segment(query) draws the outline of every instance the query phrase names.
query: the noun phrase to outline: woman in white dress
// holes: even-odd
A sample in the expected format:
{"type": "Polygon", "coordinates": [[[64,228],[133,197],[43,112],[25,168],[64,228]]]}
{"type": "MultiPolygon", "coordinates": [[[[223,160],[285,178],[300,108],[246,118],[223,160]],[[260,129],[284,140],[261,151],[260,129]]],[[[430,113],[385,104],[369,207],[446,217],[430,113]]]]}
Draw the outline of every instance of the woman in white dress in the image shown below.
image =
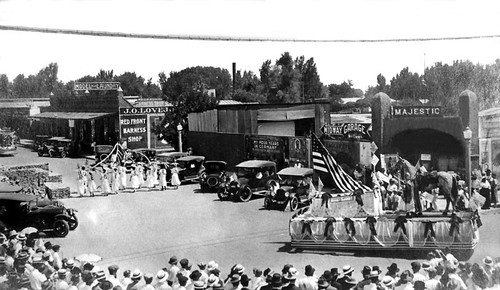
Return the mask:
{"type": "Polygon", "coordinates": [[[97,177],[97,173],[95,169],[96,168],[91,168],[91,169],[88,173],[89,179],[88,184],[88,188],[90,196],[95,196],[95,191],[97,191],[97,186],[95,180],[97,177]]]}
{"type": "Polygon", "coordinates": [[[139,177],[139,183],[140,183],[139,187],[140,187],[144,186],[145,182],[144,172],[144,168],[143,164],[139,163],[137,166],[137,170],[139,177]]]}
{"type": "Polygon", "coordinates": [[[107,166],[105,166],[103,167],[102,178],[102,188],[103,194],[107,195],[111,193],[110,178],[110,172],[107,166]]]}
{"type": "Polygon", "coordinates": [[[139,174],[137,169],[133,167],[132,170],[130,180],[133,191],[134,192],[141,187],[140,186],[139,174]]]}
{"type": "Polygon", "coordinates": [[[87,173],[85,169],[85,166],[82,166],[82,167],[78,169],[78,192],[81,198],[86,192],[87,186],[87,173]]]}
{"type": "Polygon", "coordinates": [[[112,193],[113,191],[116,195],[119,191],[120,187],[120,173],[118,170],[118,168],[114,167],[112,173],[112,193]]]}
{"type": "Polygon", "coordinates": [[[179,173],[179,170],[177,166],[177,163],[173,163],[174,167],[171,170],[171,181],[172,187],[173,185],[175,189],[178,189],[178,186],[181,184],[178,173],[179,173]]]}
{"type": "Polygon", "coordinates": [[[160,165],[159,176],[159,180],[160,190],[165,190],[167,187],[167,172],[166,168],[164,164],[162,164],[160,165]]]}
{"type": "Polygon", "coordinates": [[[123,190],[126,189],[127,183],[126,168],[123,166],[119,165],[118,168],[118,170],[120,178],[120,184],[119,188],[123,190]]]}
{"type": "Polygon", "coordinates": [[[155,161],[153,164],[152,162],[152,169],[154,178],[153,181],[154,186],[155,188],[158,184],[159,186],[159,177],[158,179],[159,175],[158,176],[159,163],[158,165],[155,161]]]}
{"type": "Polygon", "coordinates": [[[152,164],[151,163],[151,167],[148,168],[146,172],[146,179],[147,177],[146,186],[147,186],[149,190],[154,189],[155,183],[154,185],[155,178],[156,180],[153,169],[154,165],[152,164]]]}

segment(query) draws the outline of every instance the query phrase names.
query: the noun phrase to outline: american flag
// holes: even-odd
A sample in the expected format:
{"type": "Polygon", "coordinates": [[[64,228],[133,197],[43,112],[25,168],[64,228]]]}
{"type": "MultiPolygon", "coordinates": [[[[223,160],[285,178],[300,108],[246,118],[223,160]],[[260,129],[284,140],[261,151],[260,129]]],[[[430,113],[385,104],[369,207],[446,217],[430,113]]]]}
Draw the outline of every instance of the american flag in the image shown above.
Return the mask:
{"type": "Polygon", "coordinates": [[[332,178],[337,188],[342,192],[352,192],[357,189],[362,189],[365,191],[370,191],[371,189],[367,186],[360,183],[355,180],[344,171],[337,163],[314,133],[312,136],[312,145],[313,165],[313,169],[329,174],[332,178]]]}

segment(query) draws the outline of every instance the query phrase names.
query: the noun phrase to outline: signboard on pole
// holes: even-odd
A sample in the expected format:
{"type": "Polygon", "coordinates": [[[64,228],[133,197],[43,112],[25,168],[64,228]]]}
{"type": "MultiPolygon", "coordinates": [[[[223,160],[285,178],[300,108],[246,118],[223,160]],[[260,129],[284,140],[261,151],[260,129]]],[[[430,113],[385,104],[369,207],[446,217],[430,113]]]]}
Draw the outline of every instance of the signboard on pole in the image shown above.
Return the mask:
{"type": "Polygon", "coordinates": [[[82,91],[89,90],[87,91],[96,90],[118,90],[120,87],[120,82],[74,82],[74,90],[78,91],[78,90],[82,91]]]}
{"type": "Polygon", "coordinates": [[[127,148],[131,149],[144,148],[148,148],[147,127],[147,115],[120,115],[120,132],[121,138],[125,139],[127,143],[127,148]]]}

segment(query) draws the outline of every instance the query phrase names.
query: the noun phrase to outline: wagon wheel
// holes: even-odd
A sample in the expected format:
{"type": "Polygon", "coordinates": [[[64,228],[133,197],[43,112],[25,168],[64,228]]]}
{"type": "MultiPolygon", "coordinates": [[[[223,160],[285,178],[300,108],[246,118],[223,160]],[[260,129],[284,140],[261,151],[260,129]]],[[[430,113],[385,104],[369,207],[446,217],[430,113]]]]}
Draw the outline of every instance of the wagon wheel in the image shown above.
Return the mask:
{"type": "Polygon", "coordinates": [[[246,188],[241,189],[238,193],[239,200],[242,202],[248,202],[251,198],[253,194],[252,190],[248,187],[244,187],[246,188]]]}
{"type": "Polygon", "coordinates": [[[299,205],[299,201],[297,197],[295,196],[293,196],[290,201],[290,210],[293,211],[297,210],[299,205]]]}

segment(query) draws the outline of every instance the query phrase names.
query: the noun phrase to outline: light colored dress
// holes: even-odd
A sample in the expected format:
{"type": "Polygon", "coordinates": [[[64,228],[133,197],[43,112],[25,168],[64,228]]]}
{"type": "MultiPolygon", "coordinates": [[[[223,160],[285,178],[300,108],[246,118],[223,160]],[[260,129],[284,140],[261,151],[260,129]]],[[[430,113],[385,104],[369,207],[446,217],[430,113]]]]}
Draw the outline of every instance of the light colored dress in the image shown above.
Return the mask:
{"type": "Polygon", "coordinates": [[[140,182],[139,177],[140,179],[138,172],[135,170],[133,170],[131,174],[131,179],[130,177],[131,185],[134,190],[139,188],[140,186],[140,182]]]}
{"type": "Polygon", "coordinates": [[[143,186],[145,184],[144,171],[144,167],[142,165],[138,165],[137,168],[137,170],[139,178],[140,186],[143,186]]]}
{"type": "Polygon", "coordinates": [[[152,169],[148,169],[146,174],[147,176],[146,186],[150,189],[154,188],[155,184],[155,178],[156,180],[154,173],[152,169]]]}
{"type": "Polygon", "coordinates": [[[108,170],[104,170],[106,171],[102,174],[102,187],[103,193],[104,193],[108,194],[112,192],[111,189],[109,177],[110,177],[110,174],[108,170]]]}
{"type": "Polygon", "coordinates": [[[119,191],[120,185],[120,174],[116,168],[112,173],[112,191],[116,193],[119,191]]]}
{"type": "Polygon", "coordinates": [[[165,188],[167,185],[167,170],[164,168],[163,168],[159,170],[159,184],[161,189],[165,188]]]}
{"type": "Polygon", "coordinates": [[[85,170],[79,169],[78,172],[78,192],[80,195],[84,195],[87,187],[87,173],[85,170]]]}
{"type": "Polygon", "coordinates": [[[125,189],[127,185],[127,181],[126,168],[121,166],[117,169],[119,170],[120,180],[120,187],[123,189],[125,189]]]}
{"type": "Polygon", "coordinates": [[[97,186],[95,181],[96,175],[96,171],[92,171],[88,173],[89,176],[88,189],[90,193],[91,194],[93,194],[96,190],[97,192],[97,186]]]}
{"type": "Polygon", "coordinates": [[[155,163],[154,165],[153,163],[152,168],[154,179],[153,178],[154,185],[159,185],[158,172],[158,167],[155,163]]]}
{"type": "Polygon", "coordinates": [[[172,173],[171,180],[171,184],[176,187],[180,185],[181,184],[178,173],[179,173],[179,169],[176,167],[175,167],[171,169],[171,175],[172,173]]]}

